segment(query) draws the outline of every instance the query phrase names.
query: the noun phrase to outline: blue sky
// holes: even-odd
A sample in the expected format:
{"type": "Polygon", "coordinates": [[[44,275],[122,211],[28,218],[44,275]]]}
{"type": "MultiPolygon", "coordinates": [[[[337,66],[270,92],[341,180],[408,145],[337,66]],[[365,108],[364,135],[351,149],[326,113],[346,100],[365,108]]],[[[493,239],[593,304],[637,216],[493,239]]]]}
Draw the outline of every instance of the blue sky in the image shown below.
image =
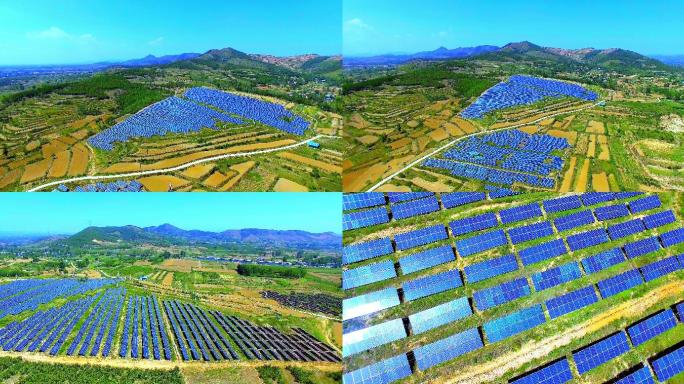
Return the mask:
{"type": "Polygon", "coordinates": [[[0,233],[47,234],[67,234],[74,233],[90,225],[101,226],[137,225],[141,227],[170,223],[184,229],[197,229],[215,231],[246,228],[279,229],[295,229],[316,232],[330,231],[341,234],[342,230],[341,216],[342,208],[341,193],[265,193],[0,193],[0,233]]]}
{"type": "Polygon", "coordinates": [[[188,52],[204,52],[210,49],[230,47],[250,53],[285,55],[309,53],[341,54],[341,0],[167,0],[162,1],[142,0],[93,1],[79,0],[0,0],[0,65],[85,63],[136,58],[149,54],[160,55],[188,52]]]}
{"type": "Polygon", "coordinates": [[[631,50],[644,54],[684,54],[684,23],[681,18],[684,13],[684,1],[674,0],[665,1],[601,0],[544,1],[536,0],[491,0],[487,1],[407,0],[343,0],[343,55],[363,55],[394,52],[413,52],[435,49],[441,46],[453,48],[490,44],[500,46],[510,42],[527,40],[540,45],[564,48],[581,48],[585,47],[604,48],[618,47],[631,50]]]}

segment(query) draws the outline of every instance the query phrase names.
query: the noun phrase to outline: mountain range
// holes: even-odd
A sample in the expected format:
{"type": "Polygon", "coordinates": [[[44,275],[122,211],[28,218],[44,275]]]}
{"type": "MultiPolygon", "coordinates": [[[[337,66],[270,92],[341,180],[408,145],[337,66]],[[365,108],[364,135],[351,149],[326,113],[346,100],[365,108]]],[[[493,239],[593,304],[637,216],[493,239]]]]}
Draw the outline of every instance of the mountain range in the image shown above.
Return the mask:
{"type": "Polygon", "coordinates": [[[496,51],[500,47],[488,45],[471,47],[463,47],[451,49],[441,47],[432,51],[426,51],[409,54],[388,54],[365,57],[344,57],[343,61],[344,67],[365,66],[398,65],[413,61],[421,60],[430,61],[456,59],[476,56],[485,53],[496,51]]]}

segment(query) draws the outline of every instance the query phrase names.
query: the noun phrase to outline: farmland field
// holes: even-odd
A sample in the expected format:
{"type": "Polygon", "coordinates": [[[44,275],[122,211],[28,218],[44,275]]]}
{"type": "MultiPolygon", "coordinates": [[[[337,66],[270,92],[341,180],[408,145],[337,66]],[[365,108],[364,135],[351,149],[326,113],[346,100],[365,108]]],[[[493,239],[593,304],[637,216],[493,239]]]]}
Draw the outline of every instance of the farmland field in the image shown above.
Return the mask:
{"type": "Polygon", "coordinates": [[[495,383],[562,382],[603,383],[628,377],[677,383],[684,379],[684,367],[671,361],[681,361],[684,345],[684,228],[684,196],[678,193],[643,194],[637,192],[564,194],[545,192],[499,197],[498,192],[410,193],[378,193],[350,194],[344,195],[343,308],[345,384],[386,371],[382,383],[495,383]]]}

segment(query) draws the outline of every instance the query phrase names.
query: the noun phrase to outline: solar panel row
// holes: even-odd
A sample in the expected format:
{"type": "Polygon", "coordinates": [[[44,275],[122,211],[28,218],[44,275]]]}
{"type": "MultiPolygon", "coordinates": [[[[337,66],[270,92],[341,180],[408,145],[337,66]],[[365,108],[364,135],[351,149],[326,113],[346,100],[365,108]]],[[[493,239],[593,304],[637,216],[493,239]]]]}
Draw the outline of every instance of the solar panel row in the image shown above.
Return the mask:
{"type": "Polygon", "coordinates": [[[440,224],[432,226],[410,231],[395,235],[394,239],[398,250],[404,250],[446,239],[448,236],[444,226],[440,224]]]}
{"type": "Polygon", "coordinates": [[[479,348],[484,347],[477,328],[473,328],[453,335],[432,343],[417,348],[413,350],[416,360],[416,364],[420,370],[424,370],[441,363],[450,360],[479,348]]]}
{"type": "Polygon", "coordinates": [[[661,383],[684,371],[684,345],[652,361],[652,366],[657,378],[661,383]]]}
{"type": "Polygon", "coordinates": [[[389,254],[394,252],[391,240],[386,237],[375,240],[343,247],[343,253],[342,260],[343,264],[350,264],[389,254]]]}
{"type": "Polygon", "coordinates": [[[614,384],[655,384],[655,383],[648,367],[645,366],[623,377],[615,382],[614,384]]]}
{"type": "Polygon", "coordinates": [[[637,213],[661,207],[661,203],[658,195],[651,195],[646,197],[645,197],[629,202],[629,208],[632,213],[637,213]]]}
{"type": "Polygon", "coordinates": [[[441,193],[441,201],[444,208],[447,209],[468,204],[479,201],[485,200],[486,198],[485,192],[453,192],[449,193],[441,193]]]}
{"type": "Polygon", "coordinates": [[[597,284],[602,297],[606,298],[617,294],[641,284],[643,281],[642,277],[638,270],[634,269],[598,282],[597,284]]]}
{"type": "Polygon", "coordinates": [[[666,331],[675,327],[677,323],[677,321],[672,310],[668,309],[639,322],[627,328],[627,331],[631,339],[634,346],[640,345],[658,335],[666,331]]]}
{"type": "Polygon", "coordinates": [[[422,198],[434,195],[434,192],[388,192],[388,195],[390,203],[397,203],[405,201],[413,200],[422,198]]]}
{"type": "Polygon", "coordinates": [[[389,358],[353,371],[344,373],[343,378],[343,384],[388,384],[407,377],[412,374],[408,359],[405,353],[394,357],[389,358]]]}
{"type": "Polygon", "coordinates": [[[572,353],[579,373],[583,374],[627,352],[630,348],[627,338],[624,332],[620,332],[603,339],[589,346],[583,348],[572,353]]]}
{"type": "Polygon", "coordinates": [[[524,265],[529,265],[567,253],[567,249],[562,239],[555,239],[521,250],[518,253],[524,265]]]}
{"type": "Polygon", "coordinates": [[[669,211],[664,211],[645,216],[643,219],[644,223],[647,229],[652,229],[672,223],[676,221],[675,215],[672,210],[667,210],[669,211]]]}
{"type": "Polygon", "coordinates": [[[508,230],[508,234],[513,244],[517,244],[552,235],[554,232],[550,222],[546,221],[535,223],[513,228],[508,230]]]}
{"type": "Polygon", "coordinates": [[[625,257],[623,253],[620,248],[614,248],[609,250],[608,250],[592,256],[590,256],[582,260],[582,264],[585,271],[589,274],[595,273],[600,271],[609,267],[625,261],[625,257]]]}
{"type": "Polygon", "coordinates": [[[439,203],[436,196],[431,196],[423,198],[393,205],[392,204],[391,209],[393,217],[396,220],[412,217],[438,211],[440,208],[439,203]]]}
{"type": "Polygon", "coordinates": [[[602,228],[591,230],[571,235],[566,238],[567,241],[571,251],[575,251],[583,249],[600,244],[610,241],[607,235],[606,230],[602,228]]]}
{"type": "Polygon", "coordinates": [[[567,359],[563,358],[563,359],[546,365],[540,368],[526,374],[509,382],[512,384],[560,384],[565,383],[573,379],[567,359]]]}
{"type": "Polygon", "coordinates": [[[402,285],[405,300],[409,301],[439,293],[462,286],[462,281],[458,270],[448,270],[448,271],[426,276],[407,282],[402,285]]]}
{"type": "Polygon", "coordinates": [[[483,214],[465,218],[452,221],[449,224],[453,234],[456,236],[466,234],[484,229],[495,227],[499,224],[495,213],[486,213],[483,214]]]}
{"type": "Polygon", "coordinates": [[[409,321],[414,334],[419,334],[438,327],[445,324],[453,322],[466,317],[472,314],[472,310],[467,297],[463,297],[431,308],[414,314],[409,316],[409,321]]]}
{"type": "Polygon", "coordinates": [[[485,323],[483,328],[490,343],[494,343],[533,328],[545,322],[544,314],[541,305],[536,305],[531,307],[525,308],[510,314],[485,323]]]}
{"type": "Polygon", "coordinates": [[[383,205],[386,203],[384,194],[376,192],[368,192],[366,193],[352,193],[343,195],[343,210],[345,211],[359,209],[381,205],[383,205]]]}
{"type": "Polygon", "coordinates": [[[466,257],[490,249],[507,244],[507,239],[503,230],[495,230],[468,238],[455,241],[456,248],[461,256],[466,257]]]}
{"type": "Polygon", "coordinates": [[[667,258],[659,260],[650,264],[642,266],[640,269],[644,277],[647,282],[676,271],[682,268],[680,262],[675,255],[667,258]]]}
{"type": "Polygon", "coordinates": [[[626,254],[629,258],[633,258],[653,252],[654,252],[660,249],[660,244],[657,236],[654,236],[638,240],[624,245],[624,249],[626,254]]]}
{"type": "Polygon", "coordinates": [[[578,195],[571,195],[570,196],[566,196],[549,200],[544,200],[542,203],[544,210],[548,213],[555,213],[575,209],[582,207],[582,203],[578,195]]]}
{"type": "Polygon", "coordinates": [[[396,319],[345,334],[343,338],[343,356],[345,357],[360,353],[377,347],[406,337],[407,336],[402,319],[396,319]]]}
{"type": "Polygon", "coordinates": [[[396,277],[396,271],[394,267],[394,263],[390,260],[386,260],[378,263],[369,264],[364,266],[346,270],[343,271],[343,289],[349,289],[396,277]]]}
{"type": "Polygon", "coordinates": [[[539,217],[543,215],[540,207],[538,203],[530,203],[532,204],[523,205],[501,210],[499,213],[502,223],[506,224],[520,221],[535,217],[539,217]]]}
{"type": "Polygon", "coordinates": [[[603,221],[611,220],[629,215],[629,211],[626,204],[617,204],[613,205],[602,206],[595,208],[594,212],[598,220],[603,221]]]}
{"type": "Polygon", "coordinates": [[[491,278],[500,275],[517,270],[518,268],[517,260],[513,254],[506,255],[486,260],[482,262],[473,264],[465,267],[464,272],[467,279],[468,283],[473,283],[491,278]]]}
{"type": "Polygon", "coordinates": [[[548,300],[546,303],[550,316],[553,319],[582,308],[598,301],[596,293],[593,286],[588,286],[562,295],[548,300]]]}
{"type": "Polygon", "coordinates": [[[343,314],[343,320],[347,320],[358,317],[367,315],[389,308],[400,305],[400,302],[397,290],[393,287],[389,287],[384,289],[350,298],[343,300],[343,306],[342,310],[343,314]]]}
{"type": "Polygon", "coordinates": [[[403,274],[408,274],[423,270],[434,266],[456,260],[452,247],[449,245],[444,245],[406,256],[400,259],[399,263],[403,274]]]}
{"type": "Polygon", "coordinates": [[[574,280],[581,277],[581,272],[577,263],[575,262],[570,262],[560,266],[536,273],[531,276],[533,282],[536,290],[540,291],[574,280]]]}
{"type": "Polygon", "coordinates": [[[631,220],[608,226],[608,232],[611,239],[615,240],[629,236],[646,230],[643,221],[640,219],[633,219],[631,220]]]}
{"type": "Polygon", "coordinates": [[[582,226],[591,224],[595,222],[594,216],[591,210],[584,210],[582,211],[576,212],[565,216],[554,219],[554,225],[559,232],[560,232],[576,228],[582,226]]]}
{"type": "Polygon", "coordinates": [[[351,230],[375,225],[389,222],[389,215],[384,207],[380,207],[367,210],[349,213],[345,213],[343,216],[343,230],[351,230]]]}
{"type": "Polygon", "coordinates": [[[530,294],[530,288],[526,279],[523,278],[513,280],[491,287],[474,292],[473,297],[475,304],[478,309],[482,311],[505,303],[530,294]]]}

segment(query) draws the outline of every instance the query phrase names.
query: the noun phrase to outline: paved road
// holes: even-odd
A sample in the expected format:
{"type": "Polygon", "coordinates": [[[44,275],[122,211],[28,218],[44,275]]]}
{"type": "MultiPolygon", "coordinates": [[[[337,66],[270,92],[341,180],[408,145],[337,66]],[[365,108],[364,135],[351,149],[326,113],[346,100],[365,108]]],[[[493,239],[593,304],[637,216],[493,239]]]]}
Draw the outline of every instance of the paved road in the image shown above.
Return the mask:
{"type": "Polygon", "coordinates": [[[83,176],[46,183],[28,190],[28,192],[33,192],[61,184],[80,181],[99,180],[114,179],[149,175],[172,172],[184,169],[195,165],[227,158],[248,156],[279,151],[293,148],[304,145],[310,141],[322,138],[340,138],[339,136],[335,136],[319,134],[313,137],[297,143],[275,148],[255,151],[235,153],[225,154],[197,160],[173,167],[155,170],[140,171],[136,172],[103,175],[83,176]]]}
{"type": "Polygon", "coordinates": [[[462,136],[438,148],[432,152],[419,158],[419,159],[413,161],[403,168],[382,180],[378,183],[372,186],[367,192],[371,192],[378,188],[400,174],[426,159],[438,153],[460,141],[470,137],[491,133],[497,131],[501,131],[518,128],[519,127],[536,123],[543,120],[560,115],[573,113],[597,106],[604,101],[600,101],[595,104],[576,109],[575,110],[565,111],[545,116],[536,120],[507,127],[499,129],[473,133],[468,135],[462,136]]]}

